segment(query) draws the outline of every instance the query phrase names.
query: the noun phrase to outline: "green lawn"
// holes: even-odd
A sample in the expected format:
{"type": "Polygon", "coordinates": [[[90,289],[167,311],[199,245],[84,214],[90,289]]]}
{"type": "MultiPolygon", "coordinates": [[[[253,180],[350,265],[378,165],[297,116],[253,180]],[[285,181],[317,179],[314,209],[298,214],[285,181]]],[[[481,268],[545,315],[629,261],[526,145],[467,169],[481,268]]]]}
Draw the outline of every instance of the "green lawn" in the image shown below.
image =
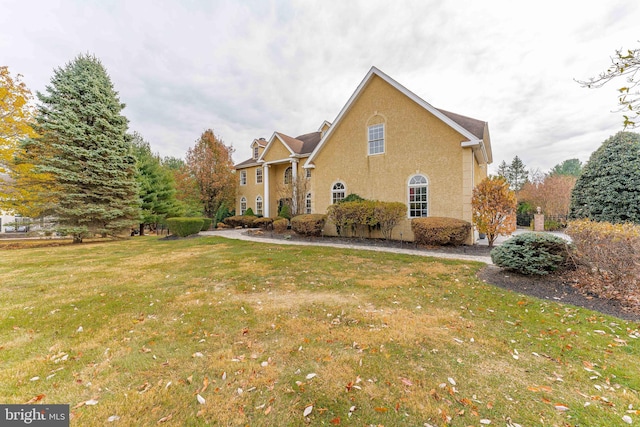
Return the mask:
{"type": "Polygon", "coordinates": [[[623,417],[640,424],[640,325],[594,312],[519,295],[480,282],[475,275],[481,264],[333,248],[294,247],[227,240],[213,237],[166,241],[147,236],[124,241],[0,251],[0,403],[69,403],[73,411],[72,425],[230,425],[275,426],[296,425],[471,426],[492,425],[605,426],[626,425],[623,417]]]}

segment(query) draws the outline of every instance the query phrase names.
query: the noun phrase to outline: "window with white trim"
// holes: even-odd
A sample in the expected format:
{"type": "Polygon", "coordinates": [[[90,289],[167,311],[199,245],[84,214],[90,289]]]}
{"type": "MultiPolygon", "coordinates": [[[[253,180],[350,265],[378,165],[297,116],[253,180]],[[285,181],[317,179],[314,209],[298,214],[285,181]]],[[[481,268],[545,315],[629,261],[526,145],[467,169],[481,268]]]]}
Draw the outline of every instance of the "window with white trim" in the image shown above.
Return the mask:
{"type": "Polygon", "coordinates": [[[258,159],[259,155],[259,149],[258,145],[255,145],[253,149],[253,157],[254,159],[258,159]]]}
{"type": "Polygon", "coordinates": [[[292,173],[293,175],[292,167],[289,167],[285,170],[284,175],[284,184],[287,185],[292,183],[292,173]]]}
{"type": "Polygon", "coordinates": [[[335,184],[334,184],[332,188],[332,204],[334,204],[344,199],[345,197],[345,186],[343,183],[339,182],[335,184]]]}
{"type": "Polygon", "coordinates": [[[256,182],[257,184],[261,184],[263,181],[263,171],[262,167],[258,167],[256,170],[256,182]]]}
{"type": "Polygon", "coordinates": [[[261,196],[257,196],[256,199],[256,215],[263,215],[263,200],[261,196]]]}
{"type": "Polygon", "coordinates": [[[310,179],[311,177],[311,169],[306,169],[306,179],[310,179]]]}
{"type": "Polygon", "coordinates": [[[380,154],[384,153],[384,124],[376,124],[368,127],[368,154],[371,155],[380,154]]]}
{"type": "Polygon", "coordinates": [[[426,177],[422,175],[416,175],[410,178],[408,186],[408,194],[409,218],[428,217],[428,181],[426,177]]]}
{"type": "Polygon", "coordinates": [[[305,199],[305,213],[307,214],[311,214],[312,212],[312,197],[311,193],[307,193],[305,199]]]}
{"type": "Polygon", "coordinates": [[[243,196],[240,200],[240,215],[244,215],[247,209],[247,199],[243,196]]]}
{"type": "Polygon", "coordinates": [[[240,185],[244,185],[243,186],[247,184],[247,174],[246,170],[242,170],[240,173],[240,185]]]}

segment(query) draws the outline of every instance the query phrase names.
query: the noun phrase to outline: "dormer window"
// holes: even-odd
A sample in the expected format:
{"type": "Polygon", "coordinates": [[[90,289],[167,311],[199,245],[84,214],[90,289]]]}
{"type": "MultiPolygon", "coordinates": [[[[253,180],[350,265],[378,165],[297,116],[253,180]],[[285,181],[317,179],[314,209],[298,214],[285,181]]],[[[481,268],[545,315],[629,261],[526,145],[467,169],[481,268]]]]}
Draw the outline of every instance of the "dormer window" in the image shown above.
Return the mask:
{"type": "Polygon", "coordinates": [[[256,144],[253,148],[253,159],[255,159],[257,160],[259,156],[259,146],[256,144]]]}

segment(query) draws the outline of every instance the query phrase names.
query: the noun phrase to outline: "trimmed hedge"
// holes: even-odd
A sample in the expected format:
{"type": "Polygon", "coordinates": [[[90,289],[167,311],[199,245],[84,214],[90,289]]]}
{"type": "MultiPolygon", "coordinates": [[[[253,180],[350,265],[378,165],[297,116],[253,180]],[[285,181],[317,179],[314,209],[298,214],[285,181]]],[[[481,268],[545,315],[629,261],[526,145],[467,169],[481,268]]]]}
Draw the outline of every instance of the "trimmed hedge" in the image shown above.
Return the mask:
{"type": "Polygon", "coordinates": [[[504,269],[526,275],[544,275],[568,267],[571,258],[572,248],[570,244],[562,238],[547,233],[525,233],[513,237],[491,251],[491,258],[494,264],[504,269]]]}
{"type": "Polygon", "coordinates": [[[304,214],[302,215],[298,215],[291,219],[291,228],[298,234],[306,236],[320,236],[324,227],[326,220],[326,215],[320,214],[304,214]]]}
{"type": "Polygon", "coordinates": [[[207,217],[201,217],[200,219],[204,220],[203,221],[203,223],[201,231],[206,231],[210,228],[212,223],[212,219],[207,217]]]}
{"type": "Polygon", "coordinates": [[[426,245],[433,245],[440,246],[449,245],[458,246],[464,244],[468,237],[471,229],[471,224],[466,221],[458,219],[442,217],[425,217],[423,218],[414,218],[411,222],[411,228],[414,234],[414,239],[416,243],[426,245]]]}
{"type": "Polygon", "coordinates": [[[225,218],[223,222],[227,225],[231,227],[247,227],[249,228],[254,226],[254,222],[258,218],[254,216],[241,215],[238,215],[225,218]]]}
{"type": "Polygon", "coordinates": [[[289,220],[285,218],[281,218],[274,221],[273,222],[273,230],[277,233],[283,233],[287,231],[289,223],[289,220]]]}
{"type": "Polygon", "coordinates": [[[265,217],[260,217],[262,218],[258,218],[253,221],[253,226],[255,227],[259,227],[264,230],[269,230],[273,228],[273,224],[274,220],[273,218],[265,217]]]}
{"type": "Polygon", "coordinates": [[[168,218],[166,222],[171,233],[180,237],[185,237],[199,233],[202,229],[204,222],[202,218],[194,217],[175,217],[173,218],[168,218]]]}
{"type": "Polygon", "coordinates": [[[620,224],[614,224],[607,222],[598,222],[584,219],[569,222],[567,233],[572,239],[576,249],[577,258],[581,265],[580,272],[582,276],[580,281],[581,287],[585,287],[595,294],[609,298],[619,299],[623,301],[632,300],[640,288],[640,225],[630,223],[620,224]]]}

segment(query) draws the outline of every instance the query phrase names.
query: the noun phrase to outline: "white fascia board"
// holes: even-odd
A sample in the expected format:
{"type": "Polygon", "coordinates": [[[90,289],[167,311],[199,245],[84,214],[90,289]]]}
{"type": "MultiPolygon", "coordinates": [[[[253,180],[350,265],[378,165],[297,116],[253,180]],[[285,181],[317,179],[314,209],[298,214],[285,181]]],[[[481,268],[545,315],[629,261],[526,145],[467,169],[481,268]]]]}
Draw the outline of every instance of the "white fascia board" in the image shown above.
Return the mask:
{"type": "Polygon", "coordinates": [[[481,149],[483,157],[484,163],[487,164],[488,162],[488,156],[484,142],[482,139],[475,139],[473,140],[465,141],[461,142],[461,147],[466,148],[471,148],[478,147],[481,149]]]}

